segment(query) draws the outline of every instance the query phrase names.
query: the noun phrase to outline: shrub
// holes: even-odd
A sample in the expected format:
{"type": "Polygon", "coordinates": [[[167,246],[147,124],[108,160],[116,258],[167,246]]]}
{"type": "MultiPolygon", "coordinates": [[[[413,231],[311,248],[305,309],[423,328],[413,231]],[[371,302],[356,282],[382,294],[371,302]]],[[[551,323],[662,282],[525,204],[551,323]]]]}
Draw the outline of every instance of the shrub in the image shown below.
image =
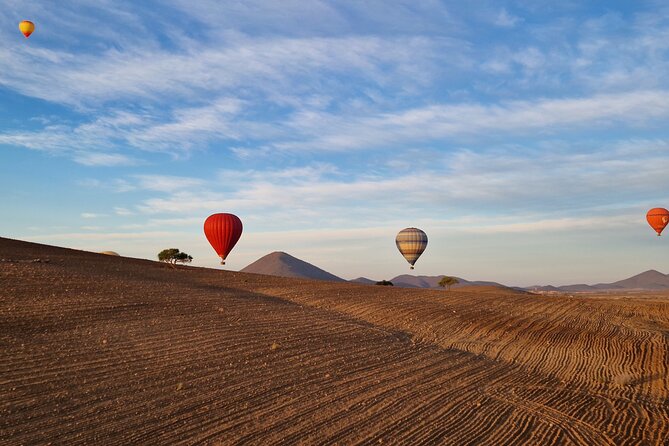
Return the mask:
{"type": "Polygon", "coordinates": [[[376,282],[376,285],[385,286],[394,286],[392,282],[385,280],[381,280],[383,281],[376,282]]]}
{"type": "Polygon", "coordinates": [[[454,277],[445,276],[439,281],[438,285],[442,287],[448,287],[449,292],[451,286],[459,283],[458,279],[454,277]]]}

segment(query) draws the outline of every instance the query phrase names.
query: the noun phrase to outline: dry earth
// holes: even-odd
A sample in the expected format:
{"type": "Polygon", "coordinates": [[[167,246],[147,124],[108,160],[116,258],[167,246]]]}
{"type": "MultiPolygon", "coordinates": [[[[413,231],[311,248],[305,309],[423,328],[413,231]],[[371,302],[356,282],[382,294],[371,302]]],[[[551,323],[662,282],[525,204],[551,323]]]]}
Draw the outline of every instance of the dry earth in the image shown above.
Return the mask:
{"type": "Polygon", "coordinates": [[[33,244],[0,238],[0,332],[0,443],[9,445],[74,444],[397,444],[508,445],[512,444],[581,445],[669,445],[669,294],[561,297],[520,294],[488,288],[436,291],[321,282],[185,267],[174,269],[158,263],[33,244]]]}

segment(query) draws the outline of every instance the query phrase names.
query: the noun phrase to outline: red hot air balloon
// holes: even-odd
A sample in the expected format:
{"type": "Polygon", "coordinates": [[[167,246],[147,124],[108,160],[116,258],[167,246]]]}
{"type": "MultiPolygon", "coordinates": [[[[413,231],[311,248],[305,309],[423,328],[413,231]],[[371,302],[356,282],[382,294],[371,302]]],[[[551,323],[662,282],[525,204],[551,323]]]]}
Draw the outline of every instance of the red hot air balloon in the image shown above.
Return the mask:
{"type": "Polygon", "coordinates": [[[224,265],[227,256],[233,248],[241,236],[243,228],[241,220],[235,215],[227,213],[218,213],[209,216],[204,223],[204,232],[209,242],[221,259],[221,264],[224,265]]]}
{"type": "Polygon", "coordinates": [[[669,211],[664,208],[654,208],[649,210],[646,217],[649,224],[657,233],[658,236],[660,236],[662,232],[669,222],[669,211]]]}

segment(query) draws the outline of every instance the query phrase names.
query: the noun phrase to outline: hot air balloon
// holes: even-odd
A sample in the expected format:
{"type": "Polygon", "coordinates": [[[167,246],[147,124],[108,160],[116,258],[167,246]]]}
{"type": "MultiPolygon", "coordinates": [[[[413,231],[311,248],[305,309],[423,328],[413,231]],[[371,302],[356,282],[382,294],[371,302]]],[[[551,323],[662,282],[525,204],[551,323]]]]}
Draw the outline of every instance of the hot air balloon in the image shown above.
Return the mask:
{"type": "Polygon", "coordinates": [[[19,28],[23,35],[27,38],[32,34],[35,28],[34,24],[30,21],[25,20],[19,23],[19,28]]]}
{"type": "Polygon", "coordinates": [[[241,236],[243,228],[241,220],[235,215],[227,213],[216,213],[208,217],[204,223],[204,232],[207,239],[221,259],[221,264],[224,265],[227,256],[233,248],[241,236]]]}
{"type": "Polygon", "coordinates": [[[660,236],[662,232],[669,222],[669,211],[664,208],[653,208],[647,212],[646,218],[650,226],[656,231],[658,236],[660,236]]]}
{"type": "Polygon", "coordinates": [[[405,228],[398,233],[396,237],[396,244],[398,249],[411,266],[410,267],[413,271],[415,263],[424,251],[427,245],[428,239],[425,232],[416,228],[405,228]]]}

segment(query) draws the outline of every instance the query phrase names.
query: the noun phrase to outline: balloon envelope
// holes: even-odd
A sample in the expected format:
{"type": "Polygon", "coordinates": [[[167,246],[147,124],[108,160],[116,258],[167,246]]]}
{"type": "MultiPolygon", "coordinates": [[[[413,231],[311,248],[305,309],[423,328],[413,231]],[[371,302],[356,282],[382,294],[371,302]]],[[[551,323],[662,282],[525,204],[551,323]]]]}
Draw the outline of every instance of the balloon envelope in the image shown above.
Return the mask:
{"type": "Polygon", "coordinates": [[[35,28],[34,24],[30,21],[23,21],[19,23],[19,28],[23,35],[27,38],[32,34],[35,28]]]}
{"type": "Polygon", "coordinates": [[[662,208],[653,208],[647,212],[646,218],[650,226],[656,231],[658,236],[660,236],[662,232],[669,222],[669,210],[662,208]]]}
{"type": "Polygon", "coordinates": [[[424,251],[427,245],[428,239],[426,233],[419,229],[415,228],[405,228],[398,233],[396,237],[396,242],[397,248],[411,266],[410,269],[414,269],[414,265],[415,263],[424,251]]]}
{"type": "Polygon", "coordinates": [[[227,213],[218,213],[209,216],[204,223],[204,233],[209,242],[222,260],[220,264],[225,264],[225,260],[227,256],[233,248],[241,236],[243,228],[241,220],[235,215],[227,213]]]}

